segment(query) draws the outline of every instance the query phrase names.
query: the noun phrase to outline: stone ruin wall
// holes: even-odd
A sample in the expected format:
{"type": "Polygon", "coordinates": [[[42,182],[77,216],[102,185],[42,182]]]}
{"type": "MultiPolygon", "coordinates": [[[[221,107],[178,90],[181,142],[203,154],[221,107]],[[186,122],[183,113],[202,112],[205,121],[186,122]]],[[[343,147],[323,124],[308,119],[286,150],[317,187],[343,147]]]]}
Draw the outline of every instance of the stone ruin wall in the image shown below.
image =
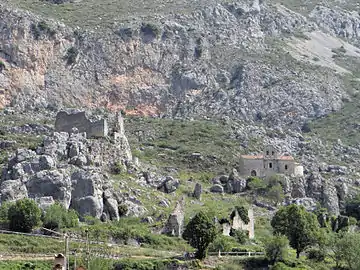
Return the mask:
{"type": "Polygon", "coordinates": [[[233,221],[232,228],[236,230],[247,230],[249,233],[249,239],[254,239],[255,235],[254,226],[254,215],[253,210],[251,207],[248,211],[249,223],[247,224],[244,223],[241,218],[237,211],[233,219],[233,221]]]}
{"type": "Polygon", "coordinates": [[[242,174],[240,175],[245,175],[250,176],[252,170],[255,170],[258,177],[263,175],[263,159],[245,159],[241,158],[241,161],[239,171],[242,174]]]}
{"type": "Polygon", "coordinates": [[[104,119],[92,122],[86,117],[85,112],[69,113],[64,111],[60,111],[56,116],[55,127],[56,131],[60,132],[64,132],[71,133],[73,128],[77,128],[80,133],[86,132],[88,138],[93,137],[104,137],[108,135],[108,128],[107,121],[104,119]]]}
{"type": "Polygon", "coordinates": [[[244,223],[241,218],[237,211],[235,211],[235,215],[233,219],[232,224],[227,223],[223,223],[222,225],[223,235],[229,236],[230,234],[231,229],[248,231],[249,233],[249,239],[253,239],[255,238],[254,221],[254,215],[253,210],[251,207],[248,211],[249,223],[247,224],[244,223]]]}
{"type": "Polygon", "coordinates": [[[90,122],[89,129],[90,129],[89,133],[89,137],[104,137],[108,135],[108,125],[106,120],[104,119],[102,119],[94,122],[90,122]]]}

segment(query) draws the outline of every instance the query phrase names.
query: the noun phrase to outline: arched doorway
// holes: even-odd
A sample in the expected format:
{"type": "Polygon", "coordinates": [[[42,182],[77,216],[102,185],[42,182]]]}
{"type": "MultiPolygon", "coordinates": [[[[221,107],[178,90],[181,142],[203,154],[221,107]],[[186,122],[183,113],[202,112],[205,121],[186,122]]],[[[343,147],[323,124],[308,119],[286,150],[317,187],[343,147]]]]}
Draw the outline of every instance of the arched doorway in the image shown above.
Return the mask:
{"type": "Polygon", "coordinates": [[[252,170],[251,172],[251,176],[257,176],[257,174],[255,170],[252,170]]]}

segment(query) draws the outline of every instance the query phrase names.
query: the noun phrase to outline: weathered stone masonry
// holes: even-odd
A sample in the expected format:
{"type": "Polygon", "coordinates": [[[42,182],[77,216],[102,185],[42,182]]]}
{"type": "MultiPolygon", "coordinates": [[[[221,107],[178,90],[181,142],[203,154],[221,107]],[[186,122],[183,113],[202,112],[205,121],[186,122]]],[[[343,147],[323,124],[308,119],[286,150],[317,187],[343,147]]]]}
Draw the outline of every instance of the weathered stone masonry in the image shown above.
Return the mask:
{"type": "Polygon", "coordinates": [[[282,174],[294,176],[303,176],[303,168],[300,164],[296,163],[293,157],[285,155],[280,155],[278,151],[272,146],[266,146],[263,155],[252,156],[250,155],[242,155],[240,159],[240,174],[248,176],[256,176],[260,177],[269,176],[276,174],[282,174]]]}
{"type": "Polygon", "coordinates": [[[86,117],[85,112],[68,113],[64,111],[60,111],[56,117],[55,127],[56,131],[61,132],[66,132],[70,134],[73,128],[77,128],[80,133],[86,132],[88,138],[95,137],[106,137],[108,134],[108,124],[105,118],[94,122],[90,120],[86,117]]]}

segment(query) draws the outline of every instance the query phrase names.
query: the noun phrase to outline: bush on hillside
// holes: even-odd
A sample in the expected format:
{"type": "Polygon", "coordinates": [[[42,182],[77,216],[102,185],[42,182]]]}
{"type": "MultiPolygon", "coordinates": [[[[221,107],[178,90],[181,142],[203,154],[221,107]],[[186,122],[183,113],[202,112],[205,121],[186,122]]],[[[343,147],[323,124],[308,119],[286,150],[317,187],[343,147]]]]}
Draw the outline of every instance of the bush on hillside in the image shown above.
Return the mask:
{"type": "Polygon", "coordinates": [[[248,239],[249,235],[249,232],[247,231],[241,230],[237,230],[231,229],[230,233],[230,237],[231,236],[240,244],[245,244],[248,239]]]}
{"type": "Polygon", "coordinates": [[[41,213],[40,209],[35,202],[36,201],[26,198],[16,201],[16,203],[10,206],[8,211],[9,229],[15,231],[29,233],[36,226],[40,223],[41,213]]]}
{"type": "Polygon", "coordinates": [[[191,246],[197,249],[195,256],[198,259],[205,259],[208,247],[215,239],[217,234],[215,226],[210,218],[203,212],[200,212],[194,216],[186,226],[183,234],[183,238],[188,241],[191,246]]]}
{"type": "Polygon", "coordinates": [[[43,224],[44,227],[48,229],[55,230],[59,230],[63,228],[68,228],[77,227],[78,225],[78,216],[75,210],[72,209],[68,210],[62,205],[59,203],[55,203],[48,208],[42,218],[43,224]]]}
{"type": "Polygon", "coordinates": [[[209,245],[209,251],[212,252],[219,252],[217,251],[226,252],[231,252],[233,248],[237,246],[238,244],[235,240],[234,238],[228,236],[222,235],[218,235],[214,241],[209,245]]]}
{"type": "Polygon", "coordinates": [[[8,225],[9,221],[8,217],[9,209],[15,203],[11,202],[3,202],[0,207],[0,224],[7,225],[8,225]]]}
{"type": "Polygon", "coordinates": [[[289,241],[286,236],[274,236],[269,239],[268,240],[265,245],[265,250],[266,256],[272,265],[273,264],[277,262],[285,261],[285,260],[287,256],[289,244],[289,241]]]}
{"type": "Polygon", "coordinates": [[[325,251],[320,249],[312,248],[307,251],[307,258],[311,260],[313,260],[319,262],[324,261],[325,257],[326,257],[326,253],[325,251]]]}

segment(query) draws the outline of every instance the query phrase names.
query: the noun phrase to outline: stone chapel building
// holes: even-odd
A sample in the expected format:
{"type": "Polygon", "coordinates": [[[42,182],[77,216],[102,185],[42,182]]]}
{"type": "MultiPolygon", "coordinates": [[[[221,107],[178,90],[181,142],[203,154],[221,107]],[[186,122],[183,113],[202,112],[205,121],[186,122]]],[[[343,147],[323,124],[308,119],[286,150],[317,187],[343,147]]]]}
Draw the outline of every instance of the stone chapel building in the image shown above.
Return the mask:
{"type": "Polygon", "coordinates": [[[241,155],[240,160],[240,174],[244,176],[254,176],[261,177],[270,176],[276,174],[283,174],[298,177],[303,176],[303,166],[296,162],[292,156],[286,155],[281,155],[275,147],[271,145],[266,146],[262,155],[241,155]]]}

